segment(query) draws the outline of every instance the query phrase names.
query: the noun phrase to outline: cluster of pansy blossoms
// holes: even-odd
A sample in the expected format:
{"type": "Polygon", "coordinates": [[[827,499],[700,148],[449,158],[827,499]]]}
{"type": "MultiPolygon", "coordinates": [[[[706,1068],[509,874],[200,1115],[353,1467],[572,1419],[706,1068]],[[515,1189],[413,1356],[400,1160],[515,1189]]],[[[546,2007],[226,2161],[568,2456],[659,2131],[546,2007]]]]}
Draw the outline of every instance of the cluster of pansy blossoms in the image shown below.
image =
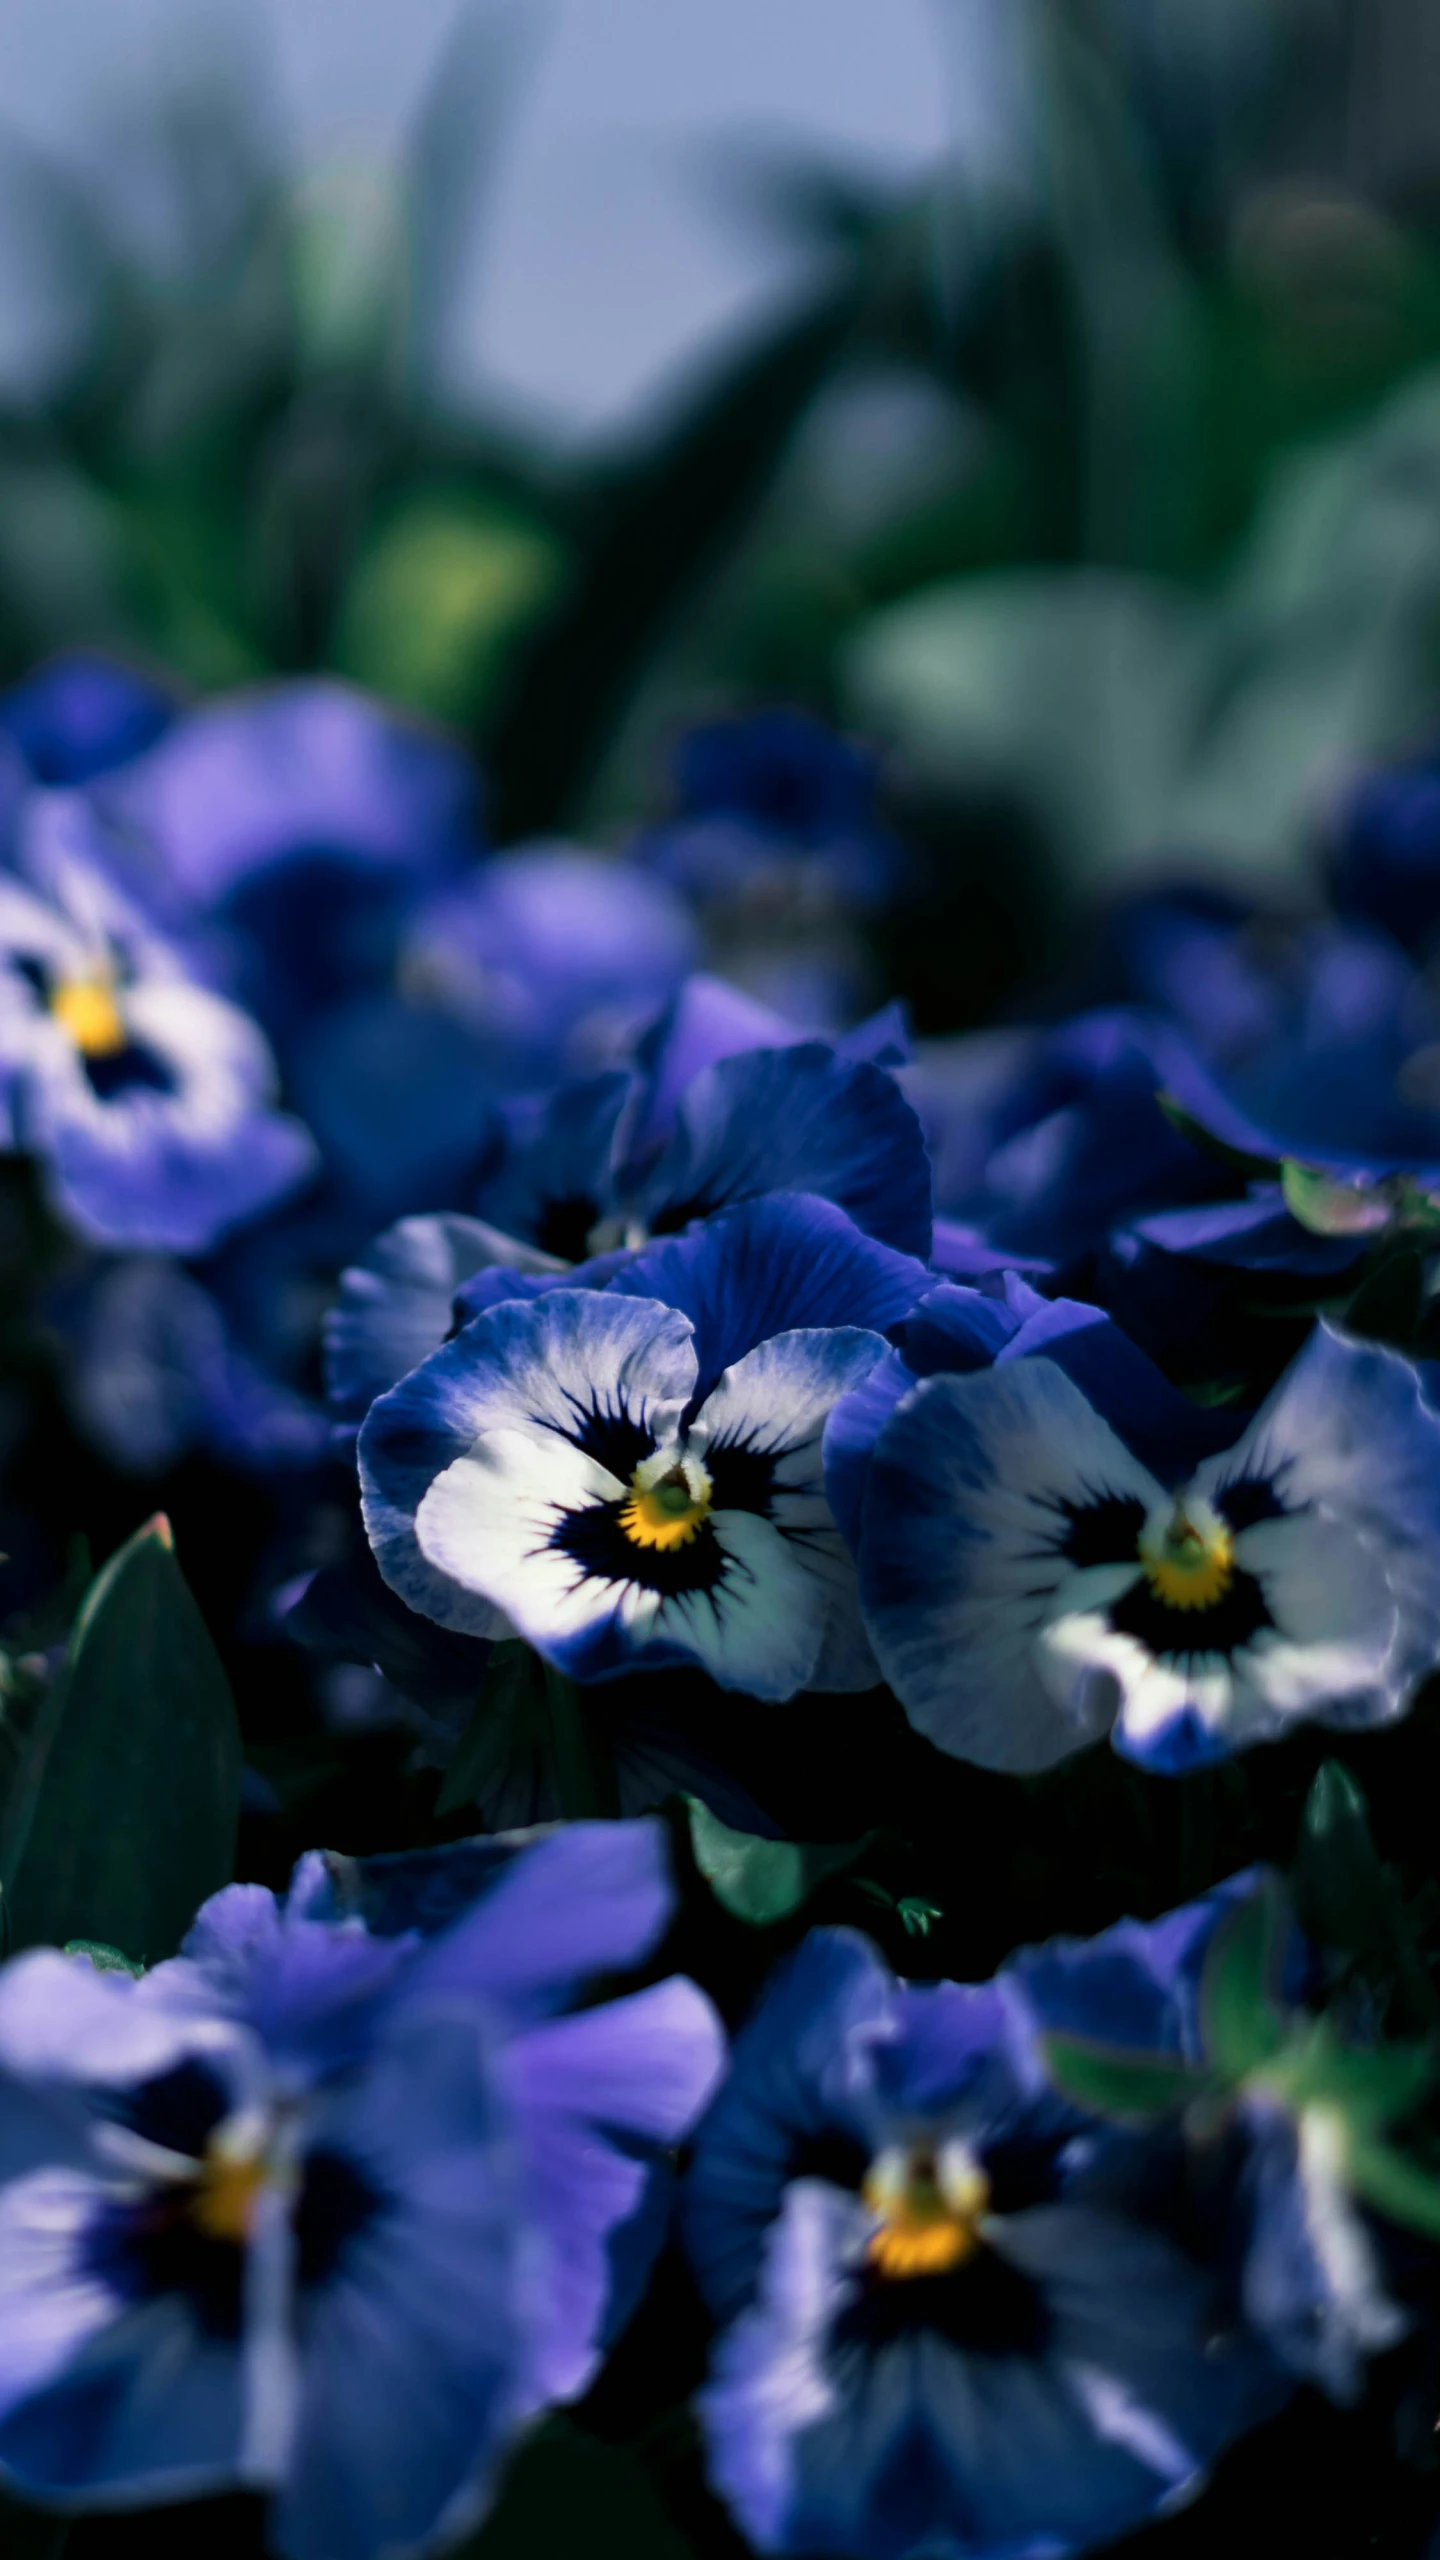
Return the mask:
{"type": "MultiPolygon", "coordinates": [[[[15,1394],[67,1468],[94,1467],[97,1519],[124,1528],[160,1498],[237,1683],[246,1761],[239,1859],[171,1944],[22,1943],[0,1967],[0,2492],[63,2518],[242,2494],[280,2560],[377,2560],[484,2543],[516,2468],[559,2443],[635,2447],[679,2533],[805,2560],[1056,2560],[1180,2518],[1232,2465],[1440,2372],[1440,2010],[1433,1917],[1370,1841],[1355,1773],[1422,1772],[1440,1652],[1440,1007],[1440,848],[1389,773],[1336,805],[1324,905],[1278,917],[1177,888],[1117,908],[1084,980],[1037,1025],[917,1039],[875,956],[909,873],[868,753],[798,711],[715,720],[681,743],[670,798],[620,846],[486,845],[480,782],[452,742],[327,678],[186,704],[150,677],[84,657],[55,663],[0,700],[0,1052],[9,1212],[28,1241],[15,1394]]],[[[44,1618],[50,1526],[28,1531],[20,1463],[10,1470],[16,1791],[0,1807],[0,1883],[42,1819],[96,1621],[44,1618]]]]}

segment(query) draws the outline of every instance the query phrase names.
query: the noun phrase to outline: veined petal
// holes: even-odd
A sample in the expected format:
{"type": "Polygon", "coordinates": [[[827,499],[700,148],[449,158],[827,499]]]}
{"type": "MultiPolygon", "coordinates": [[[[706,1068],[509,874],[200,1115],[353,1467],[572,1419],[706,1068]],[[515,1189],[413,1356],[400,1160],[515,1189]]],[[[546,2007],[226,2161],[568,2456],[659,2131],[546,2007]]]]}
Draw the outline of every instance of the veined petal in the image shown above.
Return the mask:
{"type": "Polygon", "coordinates": [[[792,1047],[750,1051],[723,1059],[696,1075],[679,1104],[677,1132],[638,1195],[637,1206],[648,1224],[676,1223],[735,1201],[780,1191],[816,1193],[838,1204],[866,1232],[907,1254],[928,1255],[931,1235],[931,1175],[920,1123],[892,1075],[869,1062],[848,1062],[820,1041],[792,1047]]]}
{"type": "Polygon", "coordinates": [[[652,1297],[683,1310],[694,1323],[700,1372],[696,1393],[709,1396],[720,1376],[758,1345],[779,1334],[859,1326],[880,1333],[897,1321],[932,1284],[924,1264],[869,1237],[829,1200],[793,1192],[741,1202],[680,1237],[651,1244],[609,1282],[609,1292],[652,1297]]]}
{"type": "Polygon", "coordinates": [[[333,1412],[358,1423],[373,1401],[442,1344],[450,1330],[456,1291],[471,1274],[498,1263],[524,1271],[562,1271],[554,1258],[475,1219],[449,1214],[402,1218],[373,1241],[359,1262],[341,1273],[338,1302],[325,1319],[324,1334],[327,1395],[333,1412]]]}

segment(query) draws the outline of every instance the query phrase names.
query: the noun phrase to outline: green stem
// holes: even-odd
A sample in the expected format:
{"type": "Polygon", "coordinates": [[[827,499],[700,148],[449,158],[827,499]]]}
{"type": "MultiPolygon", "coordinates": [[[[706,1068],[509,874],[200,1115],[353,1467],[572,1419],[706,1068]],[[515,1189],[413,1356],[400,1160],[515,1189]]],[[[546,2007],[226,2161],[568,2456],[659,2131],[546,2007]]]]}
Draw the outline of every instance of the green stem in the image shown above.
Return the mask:
{"type": "Polygon", "coordinates": [[[548,1664],[544,1664],[544,1679],[561,1812],[565,1820],[613,1816],[617,1808],[613,1769],[605,1767],[601,1743],[585,1715],[583,1696],[575,1684],[548,1664]]]}
{"type": "Polygon", "coordinates": [[[1216,1837],[1216,1770],[1205,1768],[1192,1773],[1181,1781],[1180,1887],[1182,1900],[1197,1898],[1215,1881],[1216,1837]]]}

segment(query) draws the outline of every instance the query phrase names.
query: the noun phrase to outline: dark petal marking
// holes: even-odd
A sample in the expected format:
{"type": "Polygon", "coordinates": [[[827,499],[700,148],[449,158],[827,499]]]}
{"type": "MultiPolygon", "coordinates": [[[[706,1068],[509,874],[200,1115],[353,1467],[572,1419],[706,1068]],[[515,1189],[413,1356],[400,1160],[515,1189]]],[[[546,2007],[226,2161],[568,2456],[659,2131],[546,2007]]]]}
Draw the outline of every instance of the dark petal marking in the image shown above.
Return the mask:
{"type": "Polygon", "coordinates": [[[637,1465],[654,1453],[657,1443],[655,1434],[621,1407],[617,1410],[577,1410],[574,1423],[567,1436],[581,1450],[628,1488],[637,1465]]]}
{"type": "Polygon", "coordinates": [[[1002,2216],[1012,2215],[1031,2207],[1054,2201],[1060,2192],[1060,2157],[1068,2135],[1045,2141],[1011,2139],[980,2147],[979,2156],[990,2190],[989,2211],[1002,2216]]]}
{"type": "Polygon", "coordinates": [[[172,1095],[177,1089],[176,1080],[169,1068],[148,1049],[134,1042],[127,1042],[123,1048],[100,1055],[82,1054],[81,1062],[91,1089],[99,1100],[109,1102],[139,1089],[172,1095]]]}
{"type": "Polygon", "coordinates": [[[1138,1541],[1146,1516],[1146,1507],[1139,1498],[1103,1493],[1087,1503],[1064,1502],[1056,1506],[1067,1524],[1058,1551],[1078,1568],[1138,1562],[1138,1541]]]}
{"type": "Polygon", "coordinates": [[[1105,1613],[1113,1631],[1135,1637],[1153,1655],[1174,1661],[1212,1653],[1231,1657],[1273,1621],[1258,1580],[1237,1570],[1224,1593],[1208,1607],[1181,1609],[1164,1602],[1143,1577],[1105,1613]]]}
{"type": "Polygon", "coordinates": [[[631,1584],[668,1598],[718,1591],[731,1564],[719,1545],[710,1521],[704,1522],[688,1542],[668,1549],[641,1547],[620,1526],[624,1502],[598,1503],[563,1515],[551,1533],[547,1544],[570,1557],[587,1577],[619,1584],[631,1584]]]}
{"type": "Polygon", "coordinates": [[[856,2139],[836,2127],[801,2136],[790,2155],[785,2172],[787,2180],[816,2179],[856,2194],[860,2193],[870,2162],[870,2151],[856,2139]]]}
{"type": "Polygon", "coordinates": [[[1244,1477],[1216,1490],[1213,1504],[1234,1534],[1262,1522],[1289,1516],[1285,1505],[1279,1500],[1273,1484],[1266,1478],[1244,1477]]]}
{"type": "Polygon", "coordinates": [[[210,2136],[229,2111],[230,2100],[220,2079],[206,2064],[192,2058],[175,2065],[172,2069],[116,2096],[108,2111],[141,2138],[159,2147],[196,2160],[203,2158],[210,2136]]]}
{"type": "Polygon", "coordinates": [[[776,1456],[739,1440],[716,1442],[704,1452],[704,1463],[711,1477],[714,1508],[718,1511],[746,1511],[766,1519],[771,1516],[776,1456]]]}
{"type": "Polygon", "coordinates": [[[301,2189],[294,2216],[297,2279],[302,2288],[321,2285],[336,2272],[353,2241],[371,2224],[384,2206],[381,2193],[347,2154],[320,2148],[306,2158],[301,2189]]]}
{"type": "Polygon", "coordinates": [[[1044,2353],[1051,2333],[1051,2319],[1039,2288],[994,2249],[982,2244],[967,2263],[947,2274],[893,2279],[866,2268],[856,2297],[841,2314],[832,2333],[832,2346],[872,2353],[919,2329],[935,2332],[963,2351],[980,2355],[1038,2357],[1044,2353]]]}
{"type": "Polygon", "coordinates": [[[208,2235],[191,2216],[199,2185],[186,2184],[153,2192],[141,2202],[106,2206],[91,2225],[84,2241],[88,2270],[122,2296],[138,2303],[177,2293],[186,2296],[205,2334],[227,2340],[238,2338],[242,2327],[245,2252],[237,2242],[208,2235]]]}

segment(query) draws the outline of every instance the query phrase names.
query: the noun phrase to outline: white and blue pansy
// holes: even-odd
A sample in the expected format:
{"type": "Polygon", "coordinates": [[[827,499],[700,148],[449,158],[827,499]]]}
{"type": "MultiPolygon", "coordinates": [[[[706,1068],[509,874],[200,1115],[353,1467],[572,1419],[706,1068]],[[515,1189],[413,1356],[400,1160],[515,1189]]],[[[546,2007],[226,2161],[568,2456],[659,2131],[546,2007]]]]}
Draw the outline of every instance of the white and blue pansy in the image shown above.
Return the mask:
{"type": "Polygon", "coordinates": [[[1306,1717],[1346,1726],[1381,1724],[1403,1713],[1416,1684],[1440,1656],[1440,1425],[1407,1361],[1321,1325],[1239,1440],[1177,1482],[1161,1482],[1049,1359],[1018,1360],[974,1376],[931,1378],[905,1398],[879,1434],[864,1493],[858,1550],[863,1609],[878,1659],[913,1723],[946,1750],[986,1767],[1025,1772],[1050,1766],[1109,1729],[1117,1748],[1151,1768],[1177,1771],[1278,1736],[1306,1717]]]}
{"type": "Polygon", "coordinates": [[[870,1687],[876,1670],[860,1624],[853,1572],[824,1495],[821,1438],[829,1411],[885,1351],[881,1332],[925,1286],[923,1268],[862,1236],[829,1202],[780,1198],[750,1203],[636,1259],[603,1290],[560,1289],[491,1307],[372,1407],[358,1444],[365,1523],[383,1575],[409,1606],[460,1632],[490,1636],[508,1625],[578,1679],[603,1679],[635,1664],[698,1663],[722,1686],[777,1700],[804,1690],[870,1687]]]}
{"type": "Polygon", "coordinates": [[[730,2076],[697,2135],[684,2229],[702,2289],[723,2324],[699,2407],[710,2478],[758,2550],[902,2560],[921,2554],[980,2560],[1080,2551],[1126,2532],[1193,2495],[1218,2452],[1281,2404],[1289,2387],[1244,2325],[1223,2276],[1199,2263],[1127,2183],[1121,2150],[1034,2085],[1006,1997],[993,1986],[896,1984],[862,1940],[818,1931],[773,1985],[736,2044],[730,2076]]]}
{"type": "Polygon", "coordinates": [[[267,1043],[251,1018],[191,977],[178,953],[157,938],[84,847],[82,813],[62,794],[35,795],[28,807],[26,859],[34,887],[13,876],[0,880],[0,1064],[8,1142],[40,1159],[62,1214],[90,1241],[198,1254],[231,1229],[275,1204],[314,1172],[317,1151],[302,1124],[274,1107],[275,1069],[267,1043]]]}

